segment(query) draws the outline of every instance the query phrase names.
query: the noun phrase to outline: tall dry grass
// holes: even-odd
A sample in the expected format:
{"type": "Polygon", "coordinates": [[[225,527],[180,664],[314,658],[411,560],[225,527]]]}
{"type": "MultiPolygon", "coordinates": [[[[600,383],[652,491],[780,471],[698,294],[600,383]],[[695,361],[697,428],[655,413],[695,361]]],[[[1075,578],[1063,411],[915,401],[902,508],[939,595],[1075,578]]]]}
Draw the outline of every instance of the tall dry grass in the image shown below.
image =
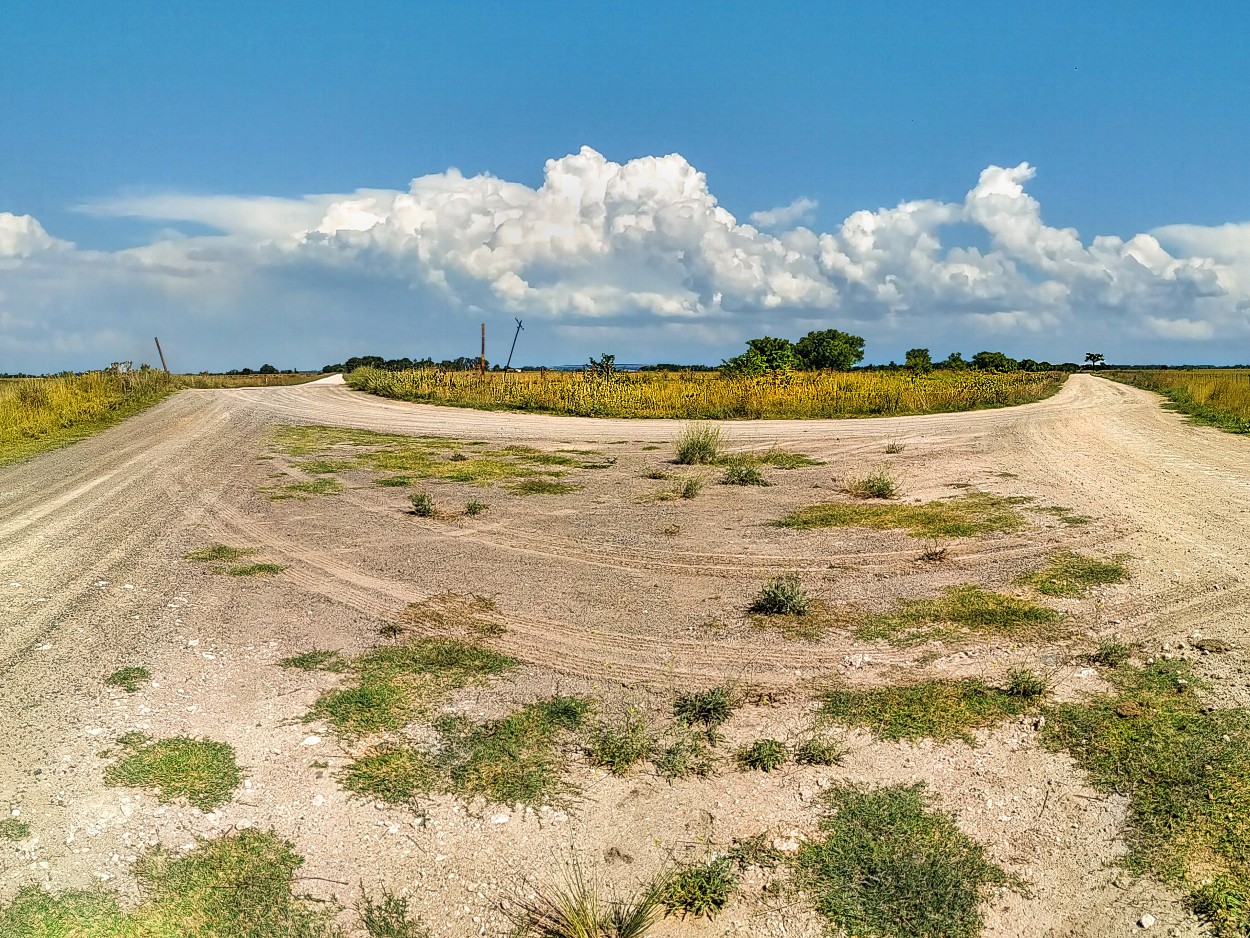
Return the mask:
{"type": "Polygon", "coordinates": [[[153,369],[119,373],[104,371],[43,378],[0,379],[0,465],[11,463],[96,433],[156,403],[173,392],[185,388],[215,388],[297,383],[311,379],[309,375],[171,375],[153,369]]]}
{"type": "Polygon", "coordinates": [[[351,373],[346,379],[353,388],[382,396],[411,401],[489,409],[506,409],[582,416],[695,419],[812,418],[869,417],[959,411],[1032,402],[1053,394],[1061,385],[1065,376],[1055,373],[936,372],[922,376],[907,372],[797,372],[771,377],[726,377],[715,372],[619,373],[607,378],[579,372],[471,373],[428,369],[394,372],[365,368],[351,373]]]}
{"type": "Polygon", "coordinates": [[[1190,415],[1195,421],[1214,426],[1233,432],[1250,433],[1250,369],[1185,369],[1173,370],[1106,372],[1105,376],[1120,382],[1160,393],[1169,400],[1174,409],[1190,415]]]}

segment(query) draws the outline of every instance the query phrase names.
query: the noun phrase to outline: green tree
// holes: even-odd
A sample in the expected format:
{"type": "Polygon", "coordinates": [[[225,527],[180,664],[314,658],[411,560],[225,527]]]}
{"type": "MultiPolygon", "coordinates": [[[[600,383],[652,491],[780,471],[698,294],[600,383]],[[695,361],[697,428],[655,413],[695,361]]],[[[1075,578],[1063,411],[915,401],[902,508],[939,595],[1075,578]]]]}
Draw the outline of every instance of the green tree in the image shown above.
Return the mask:
{"type": "Polygon", "coordinates": [[[982,351],[973,355],[971,362],[972,367],[979,370],[1005,372],[1018,370],[1018,363],[1001,352],[982,351]]]}
{"type": "Polygon", "coordinates": [[[933,364],[929,350],[926,348],[915,348],[908,350],[905,354],[905,366],[917,374],[928,373],[933,369],[933,364]]]}
{"type": "Polygon", "coordinates": [[[967,368],[968,364],[963,358],[962,353],[956,351],[949,354],[948,358],[936,364],[936,368],[950,370],[962,370],[967,368]]]}
{"type": "Polygon", "coordinates": [[[795,344],[794,351],[804,368],[815,369],[850,370],[863,359],[865,344],[864,338],[834,329],[810,332],[795,344]]]}
{"type": "Polygon", "coordinates": [[[761,338],[749,340],[747,344],[750,350],[754,350],[763,360],[768,371],[783,371],[792,369],[798,366],[799,362],[794,345],[788,339],[765,336],[761,338]]]}
{"type": "Polygon", "coordinates": [[[1093,368],[1101,367],[1105,362],[1105,357],[1103,354],[1090,352],[1085,354],[1085,363],[1093,368]]]}

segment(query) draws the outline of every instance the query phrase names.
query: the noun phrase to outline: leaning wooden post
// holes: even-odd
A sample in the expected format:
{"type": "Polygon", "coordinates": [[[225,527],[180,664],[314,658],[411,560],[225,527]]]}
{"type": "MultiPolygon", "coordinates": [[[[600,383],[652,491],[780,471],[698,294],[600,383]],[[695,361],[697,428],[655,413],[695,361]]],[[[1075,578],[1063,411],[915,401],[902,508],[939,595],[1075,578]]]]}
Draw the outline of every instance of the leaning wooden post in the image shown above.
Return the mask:
{"type": "Polygon", "coordinates": [[[156,345],[163,369],[168,375],[169,371],[158,337],[153,337],[156,345]]]}
{"type": "Polygon", "coordinates": [[[479,373],[484,376],[486,369],[485,349],[486,345],[486,333],[485,324],[481,323],[481,352],[479,362],[479,373]]]}

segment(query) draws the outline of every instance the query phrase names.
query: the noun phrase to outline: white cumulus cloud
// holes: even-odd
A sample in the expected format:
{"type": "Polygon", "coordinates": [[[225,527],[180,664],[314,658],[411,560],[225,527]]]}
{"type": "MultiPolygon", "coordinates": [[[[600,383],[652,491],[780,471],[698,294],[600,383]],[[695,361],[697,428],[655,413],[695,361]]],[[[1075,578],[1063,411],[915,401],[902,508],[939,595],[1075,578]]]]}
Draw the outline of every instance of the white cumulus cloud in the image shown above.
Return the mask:
{"type": "Polygon", "coordinates": [[[94,201],[80,208],[98,218],[136,217],[159,223],[192,222],[212,233],[158,235],[145,245],[118,251],[87,251],[53,237],[32,217],[0,213],[0,350],[34,359],[26,368],[80,367],[140,354],[116,344],[149,342],[155,328],[180,337],[202,367],[237,364],[242,336],[258,357],[315,364],[370,350],[400,354],[461,355],[476,321],[524,316],[535,360],[575,361],[609,347],[632,360],[708,360],[735,353],[743,338],[837,326],[864,334],[873,357],[896,357],[907,347],[931,344],[939,354],[993,345],[1035,358],[1080,358],[1085,343],[1099,343],[1114,361],[1118,346],[1163,359],[1173,342],[1227,355],[1227,342],[1250,338],[1250,222],[1214,227],[1172,225],[1124,239],[1049,225],[1027,186],[1036,173],[1030,164],[986,167],[961,202],[921,199],[853,212],[830,232],[803,227],[817,204],[808,198],[751,214],[747,225],[718,202],[704,175],[677,153],[617,163],[587,148],[547,163],[538,187],[452,170],[415,178],[405,190],[370,189],[292,198],[165,194],[94,201]],[[979,230],[981,247],[968,247],[967,230],[979,230]]]}

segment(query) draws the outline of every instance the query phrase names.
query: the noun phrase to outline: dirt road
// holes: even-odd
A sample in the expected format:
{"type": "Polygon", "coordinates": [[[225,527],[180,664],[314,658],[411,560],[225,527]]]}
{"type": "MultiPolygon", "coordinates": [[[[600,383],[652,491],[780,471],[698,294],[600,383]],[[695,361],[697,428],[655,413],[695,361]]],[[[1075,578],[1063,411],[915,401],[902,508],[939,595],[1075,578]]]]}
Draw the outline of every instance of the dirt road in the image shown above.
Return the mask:
{"type": "MultiPolygon", "coordinates": [[[[552,685],[602,682],[677,687],[734,679],[761,686],[803,688],[833,675],[867,682],[919,664],[916,656],[835,636],[813,645],[760,636],[734,616],[763,577],[796,570],[822,594],[866,605],[970,579],[1001,585],[1056,545],[1130,554],[1134,580],[1091,603],[1069,603],[1083,630],[1164,644],[1199,632],[1240,646],[1250,613],[1250,440],[1186,424],[1149,393],[1078,374],[1051,400],[1012,409],[878,420],[729,422],[722,426],[734,449],[794,449],[827,462],[759,492],[712,485],[694,502],[655,502],[638,470],[666,460],[680,424],[481,412],[413,405],[357,395],[335,378],[290,388],[187,391],[97,437],[0,472],[0,793],[55,831],[29,856],[9,848],[0,872],[58,885],[125,877],[125,858],[144,843],[209,831],[200,818],[141,833],[115,791],[102,789],[93,755],[114,733],[154,723],[192,733],[233,733],[242,758],[276,789],[299,788],[302,775],[282,762],[302,734],[289,726],[319,689],[273,668],[275,658],[314,646],[357,650],[376,642],[378,621],[395,621],[406,605],[450,592],[492,595],[508,628],[491,643],[544,671],[552,685]],[[350,479],[341,496],[273,503],[259,490],[297,474],[264,443],[274,425],[304,423],[555,448],[590,446],[618,460],[567,500],[493,495],[489,514],[449,524],[403,513],[406,494],[350,479]],[[1096,519],[1080,529],[1040,520],[1026,534],[956,541],[942,571],[917,568],[918,543],[902,534],[785,531],[765,524],[780,512],[828,497],[840,476],[888,460],[902,475],[907,498],[952,495],[952,485],[1026,496],[1096,519]],[[181,558],[212,541],[247,546],[289,569],[263,583],[219,576],[181,558]],[[150,663],[157,682],[140,700],[102,686],[103,675],[132,663],[150,663]],[[904,444],[898,457],[882,456],[887,442],[904,444]]],[[[1141,902],[1186,935],[1193,926],[1166,891],[1148,884],[1119,892],[1055,847],[1038,903],[1006,899],[991,923],[991,934],[1113,934],[1141,902]]],[[[930,657],[927,668],[949,674],[992,672],[1022,655],[1046,661],[1047,649],[1008,649],[930,657]]],[[[1250,705],[1250,674],[1241,650],[1198,663],[1224,700],[1250,705]]],[[[1101,803],[1057,815],[1055,823],[1089,825],[1092,857],[1114,856],[1117,806],[1101,803]]],[[[256,822],[276,825],[310,850],[302,809],[255,808],[256,822]]],[[[1044,768],[1018,768],[1079,786],[1057,756],[1044,768]]]]}

